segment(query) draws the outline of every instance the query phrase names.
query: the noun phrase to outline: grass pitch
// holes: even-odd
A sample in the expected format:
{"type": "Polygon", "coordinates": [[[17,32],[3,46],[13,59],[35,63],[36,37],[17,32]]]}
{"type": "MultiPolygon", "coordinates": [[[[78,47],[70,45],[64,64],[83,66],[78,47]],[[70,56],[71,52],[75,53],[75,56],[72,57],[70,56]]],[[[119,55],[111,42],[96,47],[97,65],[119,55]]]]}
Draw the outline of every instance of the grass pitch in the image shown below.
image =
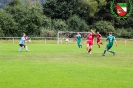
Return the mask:
{"type": "Polygon", "coordinates": [[[107,52],[105,56],[100,56],[103,52],[105,45],[104,45],[99,49],[95,44],[92,51],[92,53],[90,56],[85,50],[85,45],[83,45],[83,48],[79,49],[76,44],[58,44],[60,45],[54,44],[27,44],[29,48],[30,52],[26,52],[24,48],[22,52],[17,52],[19,48],[18,44],[0,44],[0,88],[133,88],[133,46],[131,45],[126,45],[113,46],[112,50],[116,50],[116,55],[114,56],[111,54],[107,52]]]}

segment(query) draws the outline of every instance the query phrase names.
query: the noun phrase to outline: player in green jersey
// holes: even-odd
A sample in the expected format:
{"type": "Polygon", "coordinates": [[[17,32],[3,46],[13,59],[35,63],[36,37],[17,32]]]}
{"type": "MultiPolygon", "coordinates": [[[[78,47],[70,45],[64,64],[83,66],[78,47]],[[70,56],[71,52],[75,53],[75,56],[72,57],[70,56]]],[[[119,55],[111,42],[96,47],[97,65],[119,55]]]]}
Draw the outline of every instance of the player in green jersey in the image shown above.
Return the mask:
{"type": "Polygon", "coordinates": [[[109,35],[106,40],[108,41],[108,44],[107,44],[103,54],[101,55],[104,56],[105,56],[106,51],[107,51],[113,54],[114,56],[115,54],[115,52],[111,50],[110,50],[113,45],[113,43],[114,41],[117,47],[117,42],[115,38],[116,37],[112,35],[112,32],[109,32],[109,35]]]}
{"type": "Polygon", "coordinates": [[[82,43],[81,45],[82,38],[79,32],[78,32],[76,36],[77,40],[77,44],[79,48],[82,48],[82,43]]]}

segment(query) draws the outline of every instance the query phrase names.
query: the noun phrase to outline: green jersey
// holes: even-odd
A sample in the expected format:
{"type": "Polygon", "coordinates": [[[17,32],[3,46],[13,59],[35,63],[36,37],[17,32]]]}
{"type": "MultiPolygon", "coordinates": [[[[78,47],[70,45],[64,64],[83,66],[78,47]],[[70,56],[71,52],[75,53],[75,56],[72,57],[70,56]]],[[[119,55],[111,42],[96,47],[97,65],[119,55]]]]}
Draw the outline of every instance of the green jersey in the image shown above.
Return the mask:
{"type": "Polygon", "coordinates": [[[113,45],[114,39],[115,41],[115,36],[109,35],[111,36],[108,36],[106,40],[108,40],[108,44],[113,45]]]}
{"type": "Polygon", "coordinates": [[[81,41],[81,35],[79,33],[77,36],[76,34],[77,41],[81,41]]]}

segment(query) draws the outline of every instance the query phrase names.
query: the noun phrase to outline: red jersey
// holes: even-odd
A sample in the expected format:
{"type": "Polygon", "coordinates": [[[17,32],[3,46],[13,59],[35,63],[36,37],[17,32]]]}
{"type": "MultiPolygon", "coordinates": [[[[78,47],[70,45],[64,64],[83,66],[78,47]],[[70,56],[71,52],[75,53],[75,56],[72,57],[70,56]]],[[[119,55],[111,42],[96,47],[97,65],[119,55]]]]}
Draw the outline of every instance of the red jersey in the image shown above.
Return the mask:
{"type": "Polygon", "coordinates": [[[101,34],[97,34],[96,37],[97,35],[97,40],[101,40],[101,36],[102,38],[101,34]]]}
{"type": "Polygon", "coordinates": [[[87,41],[92,42],[93,42],[94,38],[94,34],[88,34],[87,37],[87,41]]]}

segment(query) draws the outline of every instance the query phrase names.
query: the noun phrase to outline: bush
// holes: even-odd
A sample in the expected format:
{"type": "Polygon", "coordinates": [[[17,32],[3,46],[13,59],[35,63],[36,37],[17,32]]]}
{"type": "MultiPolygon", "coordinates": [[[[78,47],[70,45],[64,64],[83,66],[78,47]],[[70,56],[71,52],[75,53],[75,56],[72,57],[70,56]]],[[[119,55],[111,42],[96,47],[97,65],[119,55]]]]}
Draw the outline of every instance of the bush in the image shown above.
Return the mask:
{"type": "Polygon", "coordinates": [[[0,37],[4,37],[4,34],[2,29],[0,27],[0,37]]]}
{"type": "Polygon", "coordinates": [[[47,29],[45,28],[41,28],[40,32],[40,36],[43,37],[56,37],[57,34],[55,30],[52,30],[48,28],[47,29]]]}
{"type": "Polygon", "coordinates": [[[11,14],[8,13],[2,9],[0,9],[0,24],[1,32],[0,33],[4,33],[1,35],[8,36],[16,36],[17,31],[18,33],[17,26],[17,25],[13,18],[11,14]]]}
{"type": "Polygon", "coordinates": [[[126,29],[122,28],[121,29],[117,29],[116,32],[116,36],[118,37],[127,38],[131,38],[132,37],[132,33],[127,31],[126,29]]]}
{"type": "Polygon", "coordinates": [[[111,22],[105,21],[99,21],[93,24],[93,28],[97,30],[95,31],[99,31],[101,34],[106,36],[106,34],[107,36],[109,32],[114,32],[115,30],[115,29],[111,22]]]}
{"type": "Polygon", "coordinates": [[[76,31],[84,31],[88,30],[89,27],[85,21],[86,20],[81,19],[79,16],[75,15],[74,15],[67,20],[68,28],[69,30],[76,31]]]}
{"type": "Polygon", "coordinates": [[[64,21],[60,19],[54,19],[52,22],[53,27],[55,30],[59,30],[63,31],[67,30],[68,26],[65,21],[64,21]]]}

